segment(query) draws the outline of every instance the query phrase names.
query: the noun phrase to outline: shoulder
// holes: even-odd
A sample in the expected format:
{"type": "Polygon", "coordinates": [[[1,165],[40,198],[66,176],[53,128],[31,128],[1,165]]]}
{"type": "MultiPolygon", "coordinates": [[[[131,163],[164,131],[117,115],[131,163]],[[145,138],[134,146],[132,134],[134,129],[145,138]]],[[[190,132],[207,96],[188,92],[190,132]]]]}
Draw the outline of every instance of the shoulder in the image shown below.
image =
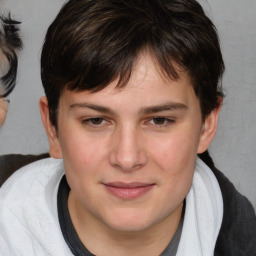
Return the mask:
{"type": "Polygon", "coordinates": [[[0,190],[0,195],[1,199],[0,203],[5,197],[9,197],[12,195],[18,194],[26,197],[26,193],[38,192],[44,188],[46,184],[56,177],[63,176],[64,170],[63,171],[62,161],[50,158],[40,160],[27,165],[21,168],[14,173],[3,185],[0,190]]]}
{"type": "Polygon", "coordinates": [[[53,241],[60,244],[60,247],[66,250],[65,243],[64,243],[59,229],[57,207],[57,195],[59,183],[64,173],[62,161],[50,158],[37,161],[22,168],[17,171],[4,183],[0,190],[0,245],[2,240],[6,241],[1,247],[0,252],[5,252],[11,249],[12,255],[20,255],[21,252],[31,252],[25,255],[33,255],[33,250],[37,249],[43,255],[54,255],[48,252],[54,252],[55,248],[53,241]]]}
{"type": "Polygon", "coordinates": [[[224,174],[214,167],[212,170],[218,181],[222,194],[224,207],[224,211],[223,220],[216,246],[216,255],[220,255],[239,256],[241,255],[248,256],[254,255],[256,251],[256,220],[255,211],[253,207],[247,198],[238,192],[232,183],[228,179],[224,174]]]}
{"type": "Polygon", "coordinates": [[[217,241],[215,249],[215,256],[250,256],[255,255],[256,249],[256,218],[255,211],[247,198],[238,192],[234,186],[224,174],[216,168],[212,159],[208,151],[198,156],[211,168],[219,184],[221,190],[223,201],[223,217],[222,224],[217,241]]]}
{"type": "Polygon", "coordinates": [[[21,168],[14,173],[3,185],[0,190],[0,212],[2,211],[4,206],[17,209],[18,207],[22,208],[24,206],[25,208],[27,204],[31,203],[35,200],[37,201],[44,198],[43,197],[46,189],[50,190],[54,190],[57,186],[59,181],[64,174],[64,170],[63,165],[61,160],[51,159],[53,158],[49,158],[34,162],[21,168]]]}
{"type": "Polygon", "coordinates": [[[45,154],[33,155],[13,154],[1,155],[0,158],[0,186],[4,183],[7,178],[11,176],[14,172],[22,167],[31,163],[35,161],[50,157],[48,153],[43,153],[45,154]]]}
{"type": "Polygon", "coordinates": [[[229,213],[232,213],[238,216],[243,213],[250,216],[251,217],[255,218],[255,212],[252,205],[247,198],[237,191],[235,187],[225,175],[220,171],[216,168],[213,168],[212,170],[219,183],[221,190],[222,193],[224,206],[229,213]]]}

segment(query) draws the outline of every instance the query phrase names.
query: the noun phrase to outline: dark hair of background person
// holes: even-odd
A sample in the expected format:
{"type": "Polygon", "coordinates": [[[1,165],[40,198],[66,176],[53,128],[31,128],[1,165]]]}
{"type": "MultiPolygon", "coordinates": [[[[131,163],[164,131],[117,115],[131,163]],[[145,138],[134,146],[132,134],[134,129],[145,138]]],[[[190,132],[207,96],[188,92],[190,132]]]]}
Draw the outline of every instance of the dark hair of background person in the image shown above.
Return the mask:
{"type": "Polygon", "coordinates": [[[220,104],[219,97],[223,97],[221,80],[224,69],[224,65],[216,29],[199,4],[193,0],[71,0],[64,5],[57,17],[48,29],[42,50],[41,61],[41,76],[46,95],[48,100],[51,122],[57,129],[57,111],[60,96],[64,88],[77,91],[86,90],[95,92],[104,88],[112,81],[119,78],[117,87],[121,88],[127,84],[131,75],[133,67],[139,54],[145,50],[150,52],[157,62],[162,71],[169,79],[178,80],[180,71],[188,72],[195,92],[199,99],[203,119],[220,104]]]}
{"type": "Polygon", "coordinates": [[[2,54],[5,59],[1,59],[1,66],[7,67],[7,71],[0,79],[0,85],[3,92],[0,96],[1,98],[9,95],[15,87],[17,72],[18,61],[16,51],[21,50],[22,48],[22,41],[19,35],[19,26],[20,22],[11,19],[10,13],[7,17],[0,16],[0,50],[2,54]]]}

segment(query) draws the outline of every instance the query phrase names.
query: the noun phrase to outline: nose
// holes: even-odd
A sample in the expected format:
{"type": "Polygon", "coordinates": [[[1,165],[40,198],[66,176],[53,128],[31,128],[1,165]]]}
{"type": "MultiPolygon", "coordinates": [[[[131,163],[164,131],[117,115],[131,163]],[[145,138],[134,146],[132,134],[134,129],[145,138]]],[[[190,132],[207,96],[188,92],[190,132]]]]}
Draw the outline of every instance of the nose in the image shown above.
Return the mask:
{"type": "Polygon", "coordinates": [[[127,126],[118,129],[113,136],[114,136],[113,141],[110,157],[111,166],[112,165],[119,169],[123,171],[131,171],[138,170],[146,164],[147,160],[147,156],[145,148],[143,146],[143,139],[135,127],[134,128],[127,126]]]}

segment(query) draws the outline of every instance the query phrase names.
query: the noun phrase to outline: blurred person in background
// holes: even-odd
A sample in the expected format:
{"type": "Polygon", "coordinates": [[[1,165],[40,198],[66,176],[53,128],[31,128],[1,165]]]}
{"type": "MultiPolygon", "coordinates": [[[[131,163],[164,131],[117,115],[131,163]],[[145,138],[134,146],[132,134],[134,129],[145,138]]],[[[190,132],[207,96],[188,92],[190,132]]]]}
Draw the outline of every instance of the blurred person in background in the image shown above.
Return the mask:
{"type": "MultiPolygon", "coordinates": [[[[22,48],[22,41],[20,35],[20,30],[19,26],[20,22],[13,20],[10,15],[6,16],[0,16],[0,128],[2,127],[5,121],[7,115],[8,107],[10,102],[8,97],[15,87],[16,83],[17,70],[18,66],[18,55],[17,55],[22,48]]],[[[48,156],[48,154],[34,155],[9,154],[0,156],[0,185],[15,171],[21,167],[39,159],[44,158],[48,156]]]]}
{"type": "Polygon", "coordinates": [[[0,18],[0,128],[4,124],[6,117],[8,109],[9,101],[7,97],[11,93],[15,86],[17,73],[18,62],[17,53],[22,47],[22,41],[19,34],[19,22],[15,21],[11,19],[10,15],[6,17],[2,16],[0,18]]]}

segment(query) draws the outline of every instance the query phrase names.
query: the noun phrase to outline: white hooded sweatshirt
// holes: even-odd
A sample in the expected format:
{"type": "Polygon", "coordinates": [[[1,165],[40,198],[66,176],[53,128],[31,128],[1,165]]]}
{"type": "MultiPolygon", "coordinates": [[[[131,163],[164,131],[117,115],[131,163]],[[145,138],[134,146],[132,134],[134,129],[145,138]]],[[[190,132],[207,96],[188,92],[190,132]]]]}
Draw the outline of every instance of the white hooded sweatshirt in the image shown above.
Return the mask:
{"type": "MultiPolygon", "coordinates": [[[[64,174],[64,169],[62,160],[56,160],[51,158],[38,161],[22,168],[15,173],[0,189],[0,255],[7,256],[68,256],[72,255],[70,250],[64,239],[59,225],[57,205],[57,194],[60,181],[64,174]]],[[[216,241],[221,225],[223,214],[223,204],[221,192],[217,181],[211,170],[198,158],[196,164],[195,171],[191,188],[186,198],[186,208],[182,232],[177,252],[177,256],[210,256],[214,255],[214,249],[216,241]]]]}

